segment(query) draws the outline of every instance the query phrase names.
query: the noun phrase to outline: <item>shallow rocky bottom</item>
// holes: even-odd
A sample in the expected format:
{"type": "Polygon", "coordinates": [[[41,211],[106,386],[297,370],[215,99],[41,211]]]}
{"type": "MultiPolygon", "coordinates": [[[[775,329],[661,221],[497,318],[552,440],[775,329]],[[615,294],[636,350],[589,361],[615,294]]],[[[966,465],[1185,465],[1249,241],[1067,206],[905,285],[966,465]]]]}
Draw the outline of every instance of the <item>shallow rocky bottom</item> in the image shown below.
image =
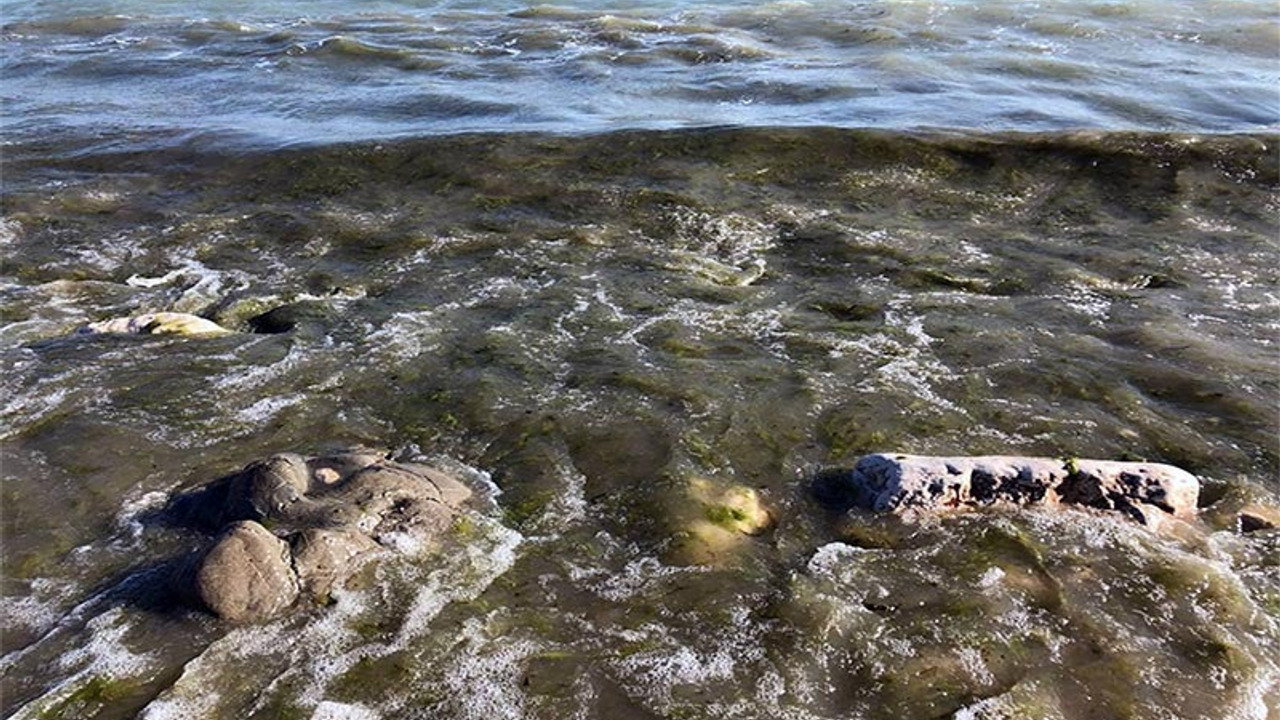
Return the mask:
{"type": "Polygon", "coordinates": [[[1120,135],[929,137],[836,131],[763,130],[620,134],[594,137],[480,136],[223,157],[187,151],[42,160],[39,148],[13,147],[5,174],[0,349],[3,354],[3,712],[19,717],[872,718],[1264,718],[1277,707],[1280,540],[1264,521],[1277,505],[1274,347],[1278,320],[1275,138],[1120,135]],[[388,534],[406,562],[372,564],[320,601],[257,625],[231,626],[164,594],[172,559],[201,548],[209,536],[151,521],[174,497],[280,451],[318,455],[353,445],[382,448],[396,461],[428,463],[460,477],[478,496],[431,544],[388,534]],[[1175,463],[1203,479],[1198,518],[1155,529],[1093,511],[992,508],[919,522],[832,511],[813,491],[813,481],[878,451],[1144,460],[1175,463]],[[215,336],[74,334],[82,325],[161,311],[195,313],[232,331],[215,336]]]}

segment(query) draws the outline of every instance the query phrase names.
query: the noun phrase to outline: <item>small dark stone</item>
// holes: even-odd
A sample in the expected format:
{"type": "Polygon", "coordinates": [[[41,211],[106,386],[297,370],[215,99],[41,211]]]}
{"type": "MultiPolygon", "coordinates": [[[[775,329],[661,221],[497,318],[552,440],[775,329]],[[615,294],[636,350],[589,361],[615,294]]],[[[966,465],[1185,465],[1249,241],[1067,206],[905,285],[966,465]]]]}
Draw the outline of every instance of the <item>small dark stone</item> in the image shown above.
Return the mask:
{"type": "MultiPolygon", "coordinates": [[[[974,470],[971,477],[971,493],[974,499],[980,502],[987,502],[995,499],[997,483],[996,479],[991,473],[981,470],[974,470]]],[[[950,472],[950,465],[948,469],[950,472]]]]}

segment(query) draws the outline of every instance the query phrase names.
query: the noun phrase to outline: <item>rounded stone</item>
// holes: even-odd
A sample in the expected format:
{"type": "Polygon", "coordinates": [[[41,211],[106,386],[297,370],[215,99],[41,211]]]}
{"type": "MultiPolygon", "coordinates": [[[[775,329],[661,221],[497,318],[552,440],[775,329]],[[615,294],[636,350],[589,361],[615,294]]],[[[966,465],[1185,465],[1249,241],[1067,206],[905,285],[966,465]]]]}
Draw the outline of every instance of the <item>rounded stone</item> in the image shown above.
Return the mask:
{"type": "Polygon", "coordinates": [[[232,494],[247,502],[253,514],[260,518],[278,518],[286,516],[291,506],[300,501],[309,488],[310,473],[305,460],[300,456],[292,454],[279,454],[250,465],[242,474],[238,486],[233,488],[232,494]]]}
{"type": "Polygon", "coordinates": [[[334,587],[355,572],[369,555],[382,548],[367,535],[355,529],[308,529],[298,534],[293,543],[293,563],[303,590],[316,597],[326,597],[334,587]]]}
{"type": "Polygon", "coordinates": [[[213,613],[226,620],[238,623],[260,622],[269,619],[292,604],[299,595],[299,584],[292,567],[289,545],[255,521],[240,521],[229,526],[200,560],[195,575],[195,589],[199,598],[213,613]]]}
{"type": "Polygon", "coordinates": [[[771,515],[762,502],[756,490],[742,485],[730,484],[703,477],[691,477],[679,506],[673,509],[673,515],[681,520],[673,538],[671,560],[682,564],[721,565],[734,562],[746,545],[747,536],[760,535],[774,524],[771,515]]]}

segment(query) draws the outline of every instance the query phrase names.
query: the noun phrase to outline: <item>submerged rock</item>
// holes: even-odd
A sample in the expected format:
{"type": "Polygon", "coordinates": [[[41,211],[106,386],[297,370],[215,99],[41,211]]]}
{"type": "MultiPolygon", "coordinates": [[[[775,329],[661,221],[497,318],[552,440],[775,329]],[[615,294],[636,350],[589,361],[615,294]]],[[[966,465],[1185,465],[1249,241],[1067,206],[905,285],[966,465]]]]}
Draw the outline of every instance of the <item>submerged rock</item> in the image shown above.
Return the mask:
{"type": "MultiPolygon", "coordinates": [[[[1005,503],[1058,505],[1075,504],[1118,512],[1145,525],[1159,520],[1157,512],[1183,519],[1195,516],[1200,482],[1190,473],[1169,465],[1151,463],[1017,457],[1013,456],[937,457],[890,454],[872,454],[859,459],[852,471],[839,478],[854,506],[879,512],[931,511],[1005,503]]],[[[824,475],[823,495],[830,495],[832,478],[824,475]]]]}
{"type": "Polygon", "coordinates": [[[358,451],[308,459],[296,454],[279,454],[251,464],[246,469],[173,499],[167,511],[178,523],[222,530],[213,544],[173,577],[180,594],[194,598],[219,617],[235,622],[256,622],[269,619],[294,603],[301,594],[321,601],[385,549],[403,553],[425,545],[451,527],[457,511],[471,498],[471,490],[456,478],[426,465],[391,462],[373,452],[358,451]]]}
{"type": "Polygon", "coordinates": [[[201,336],[224,335],[232,332],[214,322],[192,314],[176,312],[156,312],[124,318],[116,318],[88,324],[77,331],[81,334],[124,334],[201,336]]]}
{"type": "Polygon", "coordinates": [[[772,517],[762,503],[756,490],[742,485],[718,483],[708,478],[694,477],[688,481],[685,507],[696,514],[686,520],[677,537],[675,560],[680,562],[703,565],[716,565],[727,561],[735,555],[749,536],[760,535],[773,525],[772,517]]]}
{"type": "Polygon", "coordinates": [[[1243,533],[1249,533],[1264,530],[1270,530],[1280,527],[1280,509],[1259,504],[1247,506],[1238,513],[1238,530],[1243,533]]]}

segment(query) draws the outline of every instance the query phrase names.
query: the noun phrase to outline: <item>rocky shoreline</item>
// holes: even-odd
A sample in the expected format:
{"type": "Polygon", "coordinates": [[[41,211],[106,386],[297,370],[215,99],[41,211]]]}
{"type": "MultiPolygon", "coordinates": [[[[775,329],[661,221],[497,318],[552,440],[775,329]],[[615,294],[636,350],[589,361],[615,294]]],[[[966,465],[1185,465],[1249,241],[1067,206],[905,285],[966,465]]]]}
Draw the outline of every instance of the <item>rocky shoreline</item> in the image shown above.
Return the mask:
{"type": "MultiPolygon", "coordinates": [[[[242,470],[171,498],[163,513],[171,523],[209,533],[213,538],[201,549],[176,565],[171,584],[179,598],[235,624],[265,622],[296,606],[325,606],[334,590],[354,581],[370,563],[426,553],[472,502],[473,490],[451,474],[426,464],[393,462],[374,450],[353,450],[312,457],[285,452],[250,464],[242,470]]],[[[1037,506],[1051,511],[1086,508],[1159,529],[1164,520],[1195,521],[1201,486],[1195,475],[1164,464],[1072,459],[1062,460],[1008,456],[932,457],[881,453],[864,456],[850,470],[821,474],[811,482],[811,493],[827,510],[895,515],[907,519],[987,507],[1037,506]]],[[[701,477],[690,484],[687,501],[698,512],[686,512],[673,537],[673,559],[681,564],[721,566],[730,563],[748,539],[772,528],[775,519],[754,490],[740,486],[723,486],[701,477]]],[[[1244,531],[1276,527],[1278,513],[1249,505],[1236,521],[1244,531]]]]}

